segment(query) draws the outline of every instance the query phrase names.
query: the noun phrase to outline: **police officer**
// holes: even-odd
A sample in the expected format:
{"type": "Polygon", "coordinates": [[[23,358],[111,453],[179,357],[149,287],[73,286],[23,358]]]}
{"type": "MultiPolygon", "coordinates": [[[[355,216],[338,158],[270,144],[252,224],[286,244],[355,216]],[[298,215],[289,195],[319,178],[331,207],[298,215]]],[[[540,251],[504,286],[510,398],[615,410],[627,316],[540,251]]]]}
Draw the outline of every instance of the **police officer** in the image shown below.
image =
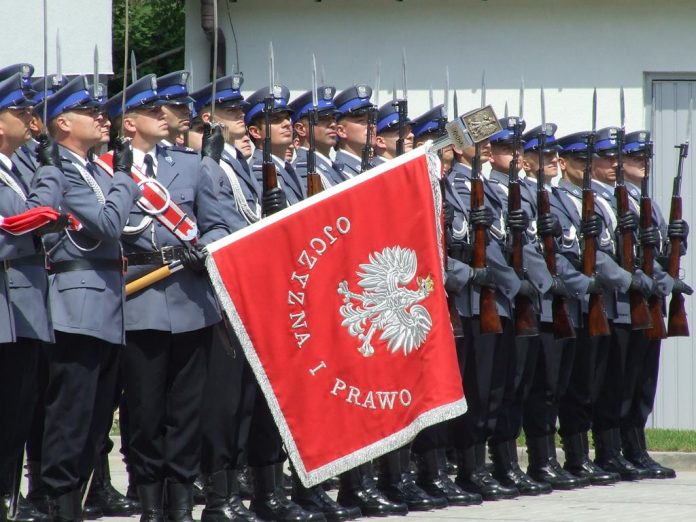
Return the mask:
{"type": "Polygon", "coordinates": [[[168,147],[181,144],[182,139],[185,134],[189,130],[192,116],[190,106],[194,101],[192,97],[188,95],[188,84],[190,73],[187,71],[176,71],[157,78],[158,93],[163,101],[167,102],[162,108],[168,128],[168,136],[161,141],[161,145],[168,147]]]}
{"type": "Polygon", "coordinates": [[[251,94],[246,100],[248,104],[245,109],[245,122],[250,137],[256,148],[249,162],[253,173],[259,183],[263,183],[262,171],[264,143],[266,136],[265,113],[265,100],[269,95],[273,95],[273,106],[271,114],[271,156],[277,172],[279,186],[285,194],[287,204],[291,205],[300,201],[306,197],[306,184],[302,183],[291,164],[286,158],[286,154],[293,141],[293,136],[291,116],[293,111],[288,105],[289,97],[289,89],[284,86],[273,86],[273,92],[269,93],[269,87],[260,89],[251,94]]]}
{"type": "MultiPolygon", "coordinates": [[[[625,382],[621,410],[621,433],[623,456],[637,468],[649,469],[653,478],[673,478],[677,475],[673,469],[662,466],[650,457],[646,448],[644,427],[653,408],[659,369],[660,347],[661,339],[649,339],[646,331],[631,331],[630,348],[627,355],[625,382]]],[[[650,133],[646,131],[637,131],[625,135],[624,154],[624,171],[630,206],[635,212],[640,213],[641,184],[647,174],[646,165],[649,169],[651,158],[646,156],[650,141],[650,133]]],[[[658,205],[652,200],[651,226],[640,230],[641,249],[654,249],[659,257],[662,246],[661,238],[678,237],[685,242],[688,234],[688,226],[684,220],[675,221],[668,226],[658,205]]],[[[681,280],[675,280],[670,283],[654,285],[651,299],[655,298],[662,303],[671,285],[671,292],[691,293],[692,289],[681,280]]],[[[657,281],[667,281],[670,276],[665,276],[663,268],[655,261],[653,278],[657,281]]]]}
{"type": "MultiPolygon", "coordinates": [[[[337,112],[333,99],[335,88],[331,86],[322,86],[317,88],[317,96],[318,104],[317,111],[318,117],[314,129],[316,168],[324,190],[347,179],[341,172],[338,165],[334,164],[330,158],[330,151],[337,144],[336,117],[337,112]]],[[[307,158],[310,145],[310,129],[309,120],[312,107],[312,91],[304,93],[290,103],[290,107],[294,112],[292,118],[294,130],[298,138],[298,145],[295,149],[295,158],[292,164],[296,173],[306,188],[307,184],[307,158]]]]}
{"type": "MultiPolygon", "coordinates": [[[[374,153],[373,164],[377,166],[389,160],[397,157],[397,146],[399,138],[399,115],[398,108],[395,102],[390,101],[384,104],[378,109],[375,128],[376,134],[374,141],[374,153]]],[[[403,152],[410,152],[413,148],[414,139],[411,122],[407,117],[402,123],[403,127],[400,132],[403,134],[403,152]]]]}
{"type": "MultiPolygon", "coordinates": [[[[39,362],[41,358],[41,342],[54,342],[54,334],[48,309],[48,280],[46,275],[43,248],[39,236],[31,233],[16,236],[0,231],[0,257],[3,261],[0,287],[3,336],[0,346],[0,416],[4,425],[0,438],[0,512],[8,504],[12,483],[21,479],[21,463],[32,420],[32,413],[41,397],[35,384],[39,377],[39,362]]],[[[0,83],[0,215],[11,216],[39,206],[58,208],[67,185],[60,169],[57,146],[45,136],[35,148],[37,171],[32,180],[25,181],[17,166],[15,152],[29,139],[33,100],[27,99],[21,73],[16,73],[0,83]]],[[[21,505],[13,520],[38,520],[40,513],[21,505]]],[[[46,233],[53,225],[49,225],[35,234],[46,233]]]]}
{"type": "MultiPolygon", "coordinates": [[[[628,292],[635,291],[649,297],[653,290],[654,281],[638,269],[632,273],[626,272],[629,284],[619,289],[617,296],[616,316],[613,320],[605,380],[601,385],[593,414],[593,424],[592,428],[596,451],[595,462],[605,470],[618,473],[623,480],[635,480],[650,476],[650,472],[642,468],[637,468],[621,455],[620,421],[621,403],[625,379],[625,367],[632,331],[631,317],[628,292]]],[[[607,213],[612,221],[612,230],[616,231],[617,240],[626,231],[635,232],[638,227],[637,214],[630,210],[619,217],[614,191],[617,173],[617,165],[618,143],[616,137],[618,129],[613,126],[598,131],[595,147],[598,157],[594,159],[592,171],[592,184],[598,196],[597,200],[607,209],[607,213]]]]}
{"type": "Polygon", "coordinates": [[[129,224],[123,235],[124,249],[129,262],[128,279],[133,280],[175,261],[182,263],[183,269],[129,297],[125,306],[125,320],[128,337],[124,355],[124,386],[129,415],[130,435],[128,454],[143,511],[142,520],[161,520],[164,495],[163,488],[166,480],[167,517],[171,520],[190,521],[192,484],[199,471],[200,434],[200,405],[205,378],[205,354],[212,340],[212,326],[221,320],[220,309],[205,273],[203,245],[229,234],[220,212],[211,179],[200,173],[200,159],[197,153],[179,148],[175,150],[158,146],[160,141],[167,137],[168,129],[154,75],[147,75],[129,86],[125,92],[125,113],[121,112],[121,94],[114,95],[109,105],[111,117],[133,144],[134,167],[145,182],[172,202],[165,210],[149,199],[150,213],[146,213],[141,206],[134,206],[130,213],[129,224]]]}
{"type": "Polygon", "coordinates": [[[125,343],[123,312],[124,289],[122,252],[119,239],[131,208],[141,193],[137,185],[130,177],[131,150],[122,143],[118,142],[114,156],[114,177],[109,176],[88,159],[88,150],[102,140],[99,103],[92,98],[85,77],[77,77],[44,102],[47,106],[48,128],[53,138],[59,143],[63,169],[69,185],[62,207],[64,211],[72,213],[84,226],[80,231],[48,235],[45,239],[49,260],[49,292],[56,342],[48,351],[49,380],[46,395],[46,412],[42,456],[42,478],[54,505],[53,519],[58,520],[76,520],[81,518],[82,489],[88,479],[110,420],[121,346],[125,343]]]}
{"type": "MultiPolygon", "coordinates": [[[[345,89],[335,96],[334,101],[337,111],[337,122],[336,131],[339,139],[336,148],[335,164],[342,166],[341,171],[344,177],[349,178],[363,172],[363,158],[365,158],[365,168],[369,168],[370,154],[373,143],[367,143],[370,115],[377,109],[370,101],[372,90],[370,86],[363,84],[358,84],[345,89]]],[[[372,130],[374,133],[374,124],[372,130]]]]}

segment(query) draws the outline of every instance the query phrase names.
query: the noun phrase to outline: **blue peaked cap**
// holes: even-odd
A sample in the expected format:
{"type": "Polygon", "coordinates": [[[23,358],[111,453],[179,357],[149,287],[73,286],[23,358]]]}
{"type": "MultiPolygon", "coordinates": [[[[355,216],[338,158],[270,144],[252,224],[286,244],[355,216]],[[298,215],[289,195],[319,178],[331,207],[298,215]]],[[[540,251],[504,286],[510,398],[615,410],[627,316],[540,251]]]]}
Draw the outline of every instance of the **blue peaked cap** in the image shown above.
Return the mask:
{"type": "MultiPolygon", "coordinates": [[[[269,87],[264,87],[251,94],[246,100],[248,105],[245,108],[245,123],[247,126],[260,114],[264,113],[265,109],[265,99],[269,96],[270,92],[269,87]]],[[[293,110],[289,107],[288,102],[290,94],[289,89],[285,86],[276,84],[273,88],[273,107],[272,112],[287,112],[292,114],[293,110]]]]}
{"type": "Polygon", "coordinates": [[[439,104],[423,114],[412,120],[412,129],[415,139],[430,133],[436,133],[439,135],[445,134],[445,124],[448,122],[446,109],[443,104],[439,104]]]}
{"type": "MultiPolygon", "coordinates": [[[[125,112],[140,108],[159,106],[166,104],[160,97],[158,90],[157,80],[155,74],[148,74],[128,86],[125,91],[125,112]]],[[[108,114],[110,118],[114,118],[122,116],[122,101],[123,97],[121,92],[109,99],[105,105],[108,114]]]]}
{"type": "MultiPolygon", "coordinates": [[[[515,116],[511,116],[506,118],[500,118],[498,121],[502,129],[502,130],[490,137],[489,141],[491,145],[513,143],[514,131],[516,125],[520,125],[520,132],[524,132],[527,123],[521,118],[515,116]]],[[[520,135],[520,144],[524,145],[525,142],[520,135]]]]}
{"type": "MultiPolygon", "coordinates": [[[[242,73],[225,76],[217,79],[215,83],[216,91],[215,95],[216,99],[216,105],[227,106],[239,106],[243,107],[246,103],[240,91],[244,81],[242,73]]],[[[194,104],[193,108],[196,113],[200,113],[203,108],[212,104],[212,91],[213,83],[211,82],[192,94],[191,95],[194,100],[194,104]]]]}
{"type": "Polygon", "coordinates": [[[650,132],[645,130],[641,130],[626,134],[623,149],[624,154],[632,154],[644,151],[646,147],[646,145],[650,143],[650,132]]]}
{"type": "Polygon", "coordinates": [[[565,155],[587,156],[587,139],[591,132],[587,131],[583,131],[564,136],[558,139],[556,143],[561,147],[560,154],[565,155]]]}
{"type": "MultiPolygon", "coordinates": [[[[542,131],[542,126],[540,125],[527,132],[522,136],[524,143],[523,149],[525,153],[537,150],[539,149],[539,141],[538,136],[542,131]]],[[[555,152],[561,150],[555,139],[555,133],[557,129],[557,125],[552,123],[546,123],[546,137],[544,143],[544,152],[555,152]]]]}
{"type": "Polygon", "coordinates": [[[77,76],[66,84],[52,95],[47,98],[40,104],[36,106],[35,111],[39,114],[43,114],[43,105],[47,104],[47,120],[49,121],[63,113],[72,110],[79,109],[101,107],[100,103],[92,97],[92,92],[86,76],[77,76]]]}
{"type": "Polygon", "coordinates": [[[337,109],[339,118],[346,116],[357,116],[363,114],[376,106],[370,100],[373,91],[370,86],[363,84],[357,84],[342,91],[334,97],[334,103],[337,109]]]}
{"type": "MultiPolygon", "coordinates": [[[[397,106],[391,100],[380,107],[378,110],[376,126],[376,130],[377,134],[386,130],[389,130],[392,126],[398,125],[399,117],[397,106]]],[[[412,122],[407,117],[404,124],[409,126],[412,122]]]]}
{"type": "Polygon", "coordinates": [[[31,107],[34,103],[26,96],[24,80],[19,72],[0,82],[0,110],[4,110],[10,108],[20,108],[31,107]]]}
{"type": "MultiPolygon", "coordinates": [[[[333,100],[335,92],[335,87],[331,86],[322,86],[317,88],[317,108],[319,115],[333,114],[337,113],[336,107],[333,100]]],[[[290,103],[289,106],[294,112],[292,119],[294,123],[307,116],[313,107],[312,94],[311,90],[302,94],[290,103]]]]}
{"type": "Polygon", "coordinates": [[[193,103],[194,99],[189,95],[188,86],[189,72],[181,70],[157,77],[157,92],[161,99],[168,104],[186,104],[193,103]]]}

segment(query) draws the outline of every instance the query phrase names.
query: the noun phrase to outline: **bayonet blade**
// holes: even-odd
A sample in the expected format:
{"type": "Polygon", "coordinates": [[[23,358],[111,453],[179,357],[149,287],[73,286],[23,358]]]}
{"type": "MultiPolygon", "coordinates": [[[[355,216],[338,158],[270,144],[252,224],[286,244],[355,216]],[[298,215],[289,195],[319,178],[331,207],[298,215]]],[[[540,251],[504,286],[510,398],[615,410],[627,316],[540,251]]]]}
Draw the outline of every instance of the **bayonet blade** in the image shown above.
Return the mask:
{"type": "Polygon", "coordinates": [[[93,98],[98,98],[99,82],[99,63],[98,46],[95,44],[93,56],[93,98]]]}
{"type": "Polygon", "coordinates": [[[317,89],[318,91],[317,78],[317,72],[316,59],[314,53],[312,56],[313,64],[312,62],[313,67],[312,72],[312,102],[314,109],[318,108],[318,96],[317,89]]]}
{"type": "Polygon", "coordinates": [[[597,90],[595,86],[593,93],[592,108],[592,132],[595,133],[597,129],[597,90]]]}
{"type": "Polygon", "coordinates": [[[124,136],[124,124],[125,118],[123,117],[125,114],[126,96],[128,61],[129,41],[129,0],[125,0],[124,5],[124,52],[123,77],[121,103],[121,122],[120,137],[124,136]]]}
{"type": "Polygon", "coordinates": [[[506,121],[509,116],[508,111],[508,103],[506,100],[504,107],[504,119],[505,117],[506,121]]]}
{"type": "Polygon", "coordinates": [[[321,75],[320,77],[321,83],[324,87],[326,84],[326,77],[325,68],[324,64],[322,64],[321,69],[321,75]]]}
{"type": "Polygon", "coordinates": [[[275,83],[275,73],[274,54],[273,45],[272,40],[269,44],[269,91],[272,96],[275,83]]]}
{"type": "Polygon", "coordinates": [[[432,84],[430,84],[429,89],[429,106],[430,110],[432,110],[434,106],[433,91],[432,84]]]}
{"type": "Polygon", "coordinates": [[[376,63],[376,76],[374,88],[375,98],[375,104],[378,108],[380,104],[380,95],[381,73],[381,66],[379,58],[376,63]]]}
{"type": "Polygon", "coordinates": [[[397,101],[397,93],[396,82],[394,81],[392,92],[392,99],[393,103],[396,103],[397,101]]]}
{"type": "Polygon", "coordinates": [[[47,30],[48,17],[47,10],[47,0],[43,0],[43,28],[44,32],[43,51],[43,63],[44,85],[43,121],[43,125],[47,125],[47,102],[45,101],[48,95],[48,91],[47,52],[48,43],[47,38],[48,31],[47,30]]]}
{"type": "Polygon", "coordinates": [[[131,83],[133,83],[138,80],[137,66],[137,62],[134,50],[131,50],[130,56],[131,78],[131,83]]]}
{"type": "Polygon", "coordinates": [[[620,88],[620,123],[621,129],[625,129],[625,106],[624,89],[622,85],[620,88]]]}
{"type": "Polygon", "coordinates": [[[59,79],[62,79],[62,59],[61,50],[60,33],[58,28],[56,35],[56,72],[59,79]]]}
{"type": "Polygon", "coordinates": [[[542,85],[540,92],[541,115],[541,121],[544,134],[545,132],[546,134],[546,115],[545,98],[544,89],[542,85]]]}
{"type": "Polygon", "coordinates": [[[408,97],[407,92],[407,73],[406,54],[405,47],[402,50],[402,92],[403,98],[405,101],[408,97]]]}
{"type": "Polygon", "coordinates": [[[450,86],[449,69],[447,65],[446,67],[445,76],[446,76],[445,80],[444,99],[443,104],[444,102],[446,113],[450,115],[449,106],[449,92],[450,86]]]}
{"type": "Polygon", "coordinates": [[[523,120],[524,114],[524,100],[525,90],[524,77],[522,77],[521,80],[519,95],[519,106],[518,117],[523,120]]]}
{"type": "Polygon", "coordinates": [[[687,119],[687,123],[686,136],[685,143],[689,144],[692,131],[693,100],[693,96],[690,96],[689,103],[689,109],[687,119]]]}
{"type": "Polygon", "coordinates": [[[482,74],[481,93],[481,107],[484,107],[486,104],[486,74],[485,69],[482,74]]]}
{"type": "Polygon", "coordinates": [[[454,92],[453,99],[453,107],[454,115],[453,113],[454,118],[459,118],[458,101],[457,92],[455,88],[454,92]]]}

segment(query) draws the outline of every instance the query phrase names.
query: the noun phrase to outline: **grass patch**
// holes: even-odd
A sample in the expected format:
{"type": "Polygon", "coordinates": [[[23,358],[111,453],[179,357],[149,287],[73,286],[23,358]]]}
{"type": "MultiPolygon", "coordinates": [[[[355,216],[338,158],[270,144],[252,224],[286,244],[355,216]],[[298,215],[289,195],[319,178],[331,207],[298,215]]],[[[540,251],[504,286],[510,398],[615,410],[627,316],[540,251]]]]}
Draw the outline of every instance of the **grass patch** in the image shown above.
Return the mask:
{"type": "MultiPolygon", "coordinates": [[[[649,450],[656,451],[696,452],[696,431],[686,430],[662,429],[646,429],[646,442],[649,450]]],[[[518,446],[525,446],[525,436],[523,432],[517,442],[518,446]]],[[[560,436],[556,433],[556,446],[560,448],[561,446],[560,436]]],[[[589,440],[591,448],[593,446],[592,438],[590,434],[589,440]]]]}

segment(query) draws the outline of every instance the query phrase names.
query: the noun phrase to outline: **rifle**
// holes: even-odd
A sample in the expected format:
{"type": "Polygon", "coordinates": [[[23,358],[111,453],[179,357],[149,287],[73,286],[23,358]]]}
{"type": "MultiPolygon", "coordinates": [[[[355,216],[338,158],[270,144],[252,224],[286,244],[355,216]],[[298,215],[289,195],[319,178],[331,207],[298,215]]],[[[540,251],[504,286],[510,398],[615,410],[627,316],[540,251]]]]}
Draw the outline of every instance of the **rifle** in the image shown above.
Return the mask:
{"type": "MultiPolygon", "coordinates": [[[[628,192],[625,185],[623,170],[623,150],[625,130],[625,116],[623,87],[620,93],[621,125],[616,131],[617,151],[617,161],[615,195],[617,202],[617,213],[620,218],[630,211],[628,197],[628,192]]],[[[629,294],[632,330],[643,330],[652,327],[649,309],[645,297],[637,290],[629,290],[629,294]]],[[[620,232],[621,243],[620,248],[620,259],[622,268],[633,274],[636,268],[635,263],[635,249],[633,232],[629,230],[620,232]]]]}
{"type": "Polygon", "coordinates": [[[377,112],[376,108],[370,107],[367,114],[368,118],[367,119],[366,140],[361,155],[361,173],[370,169],[370,160],[373,153],[372,140],[373,142],[373,134],[377,112]]]}
{"type": "MultiPolygon", "coordinates": [[[[667,337],[684,336],[689,337],[689,329],[684,296],[680,293],[673,293],[669,307],[667,333],[667,337]]],[[[689,114],[689,122],[686,141],[676,147],[679,151],[677,174],[674,180],[670,214],[670,223],[682,219],[682,209],[681,184],[684,162],[688,155],[691,121],[691,108],[689,114]]],[[[682,240],[676,237],[670,237],[670,249],[667,270],[670,276],[674,279],[679,278],[680,268],[682,240]]]]}
{"type": "Polygon", "coordinates": [[[312,103],[313,105],[308,114],[309,128],[309,146],[307,158],[307,193],[308,197],[317,194],[323,190],[320,177],[316,170],[316,156],[315,127],[318,122],[318,99],[316,71],[316,60],[313,54],[312,90],[312,103]]]}
{"type": "MultiPolygon", "coordinates": [[[[653,146],[652,142],[646,142],[644,152],[644,176],[641,182],[640,215],[640,227],[645,230],[653,225],[652,214],[652,202],[649,196],[649,175],[651,159],[653,154],[653,146]]],[[[648,300],[648,306],[650,314],[652,326],[645,331],[646,337],[650,340],[656,340],[666,338],[666,330],[663,317],[663,298],[656,295],[651,295],[648,300]]],[[[652,278],[653,274],[653,268],[656,252],[656,245],[641,245],[642,255],[642,269],[647,276],[652,278]]]]}
{"type": "Polygon", "coordinates": [[[407,116],[407,91],[406,60],[405,50],[403,50],[402,57],[402,99],[394,99],[393,104],[397,106],[398,114],[398,139],[396,145],[396,155],[401,156],[405,151],[405,124],[407,116]]]}
{"type": "MultiPolygon", "coordinates": [[[[521,129],[522,121],[518,118],[508,118],[507,128],[513,127],[513,139],[512,143],[513,151],[512,160],[509,167],[508,200],[508,212],[516,211],[521,208],[521,183],[519,178],[517,165],[521,138],[521,129]]],[[[517,294],[514,299],[514,308],[515,330],[517,336],[534,336],[539,334],[536,310],[532,301],[528,296],[517,294]]],[[[525,272],[523,264],[524,255],[523,250],[524,243],[523,236],[526,232],[518,230],[509,231],[511,238],[511,264],[520,280],[525,279],[525,272]]]]}
{"type": "MultiPolygon", "coordinates": [[[[274,107],[274,85],[275,81],[274,74],[274,61],[273,46],[271,41],[269,49],[269,92],[264,101],[264,117],[265,131],[263,153],[262,173],[263,189],[263,195],[265,195],[270,191],[278,187],[276,167],[272,159],[271,148],[272,144],[271,137],[271,114],[274,107]]],[[[268,209],[263,208],[262,211],[264,218],[272,213],[268,209]]]]}
{"type": "MultiPolygon", "coordinates": [[[[592,132],[587,134],[587,155],[583,177],[582,200],[582,220],[587,222],[595,213],[594,191],[591,186],[592,159],[594,154],[594,144],[596,131],[597,109],[597,97],[595,88],[593,96],[592,125],[592,132]]],[[[588,312],[588,332],[590,336],[606,336],[611,334],[604,305],[603,295],[592,293],[589,295],[588,312]]],[[[598,245],[596,236],[583,237],[582,252],[582,273],[589,278],[595,276],[596,258],[598,245]]]]}

